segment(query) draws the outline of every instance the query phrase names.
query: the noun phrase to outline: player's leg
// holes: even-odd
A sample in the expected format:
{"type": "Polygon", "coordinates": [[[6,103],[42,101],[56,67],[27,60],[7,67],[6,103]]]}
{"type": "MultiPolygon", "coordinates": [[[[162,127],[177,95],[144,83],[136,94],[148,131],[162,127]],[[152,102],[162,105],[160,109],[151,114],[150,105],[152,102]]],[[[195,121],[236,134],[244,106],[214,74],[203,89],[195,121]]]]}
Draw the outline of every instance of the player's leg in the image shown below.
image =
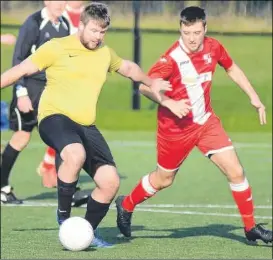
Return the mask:
{"type": "Polygon", "coordinates": [[[18,110],[17,105],[17,100],[15,96],[14,96],[10,106],[10,116],[9,121],[10,129],[14,132],[9,142],[6,146],[3,152],[2,156],[1,179],[1,203],[10,203],[21,204],[22,202],[21,200],[17,199],[13,192],[13,188],[9,184],[9,179],[11,171],[21,151],[26,147],[29,142],[31,137],[31,133],[33,129],[37,125],[36,110],[29,113],[23,113],[18,110]]]}
{"type": "MultiPolygon", "coordinates": [[[[77,186],[74,193],[72,198],[72,202],[71,206],[74,207],[79,207],[87,203],[88,200],[89,192],[83,191],[81,191],[80,187],[77,186]]],[[[56,153],[55,158],[55,172],[57,173],[61,164],[62,164],[62,159],[59,153],[56,153]]],[[[57,175],[56,178],[57,180],[57,175]]]]}
{"type": "Polygon", "coordinates": [[[169,140],[158,136],[157,141],[157,146],[158,166],[156,170],[147,175],[143,177],[129,195],[125,196],[120,196],[116,199],[117,215],[117,223],[118,227],[123,235],[127,237],[131,237],[131,220],[134,209],[137,205],[148,199],[152,197],[159,191],[170,186],[173,182],[177,172],[180,166],[194,146],[196,141],[196,137],[194,135],[190,136],[186,135],[182,139],[174,141],[169,140]]]}
{"type": "Polygon", "coordinates": [[[244,226],[246,238],[251,241],[256,241],[258,238],[267,243],[272,241],[272,231],[267,230],[263,227],[255,222],[254,215],[254,208],[251,188],[246,177],[242,166],[239,161],[238,157],[235,150],[229,150],[219,153],[212,154],[210,159],[213,161],[226,176],[229,182],[230,188],[232,192],[233,197],[237,205],[239,211],[241,215],[244,226]]]}
{"type": "Polygon", "coordinates": [[[95,231],[95,238],[92,243],[93,246],[100,247],[112,247],[112,245],[106,242],[99,237],[98,230],[98,226],[107,213],[109,209],[110,205],[116,194],[118,190],[120,182],[119,178],[113,157],[109,148],[105,140],[99,131],[94,125],[89,127],[84,127],[84,144],[86,151],[86,161],[83,167],[86,172],[92,177],[96,185],[88,199],[86,212],[85,217],[90,223],[95,231]]]}
{"type": "Polygon", "coordinates": [[[248,240],[252,240],[261,239],[266,242],[272,242],[272,232],[266,230],[262,227],[256,224],[254,217],[254,208],[251,188],[249,184],[242,165],[241,164],[233,146],[228,136],[224,130],[218,118],[215,117],[210,120],[210,123],[204,132],[198,144],[199,149],[224,173],[227,178],[234,199],[242,218],[245,229],[246,236],[248,240]]]}
{"type": "Polygon", "coordinates": [[[82,144],[82,140],[80,136],[80,126],[67,117],[62,115],[53,115],[45,118],[39,123],[39,132],[41,137],[45,144],[55,149],[58,154],[60,154],[61,159],[61,163],[58,169],[58,183],[57,187],[58,191],[58,212],[57,210],[58,223],[61,224],[65,219],[70,218],[72,198],[75,193],[78,180],[78,175],[81,168],[85,161],[86,155],[85,150],[82,144]]]}
{"type": "Polygon", "coordinates": [[[54,149],[50,147],[47,147],[46,152],[44,156],[43,160],[39,165],[37,169],[37,173],[42,177],[42,182],[44,187],[51,188],[53,188],[57,186],[57,175],[55,165],[55,159],[56,153],[54,149]]]}

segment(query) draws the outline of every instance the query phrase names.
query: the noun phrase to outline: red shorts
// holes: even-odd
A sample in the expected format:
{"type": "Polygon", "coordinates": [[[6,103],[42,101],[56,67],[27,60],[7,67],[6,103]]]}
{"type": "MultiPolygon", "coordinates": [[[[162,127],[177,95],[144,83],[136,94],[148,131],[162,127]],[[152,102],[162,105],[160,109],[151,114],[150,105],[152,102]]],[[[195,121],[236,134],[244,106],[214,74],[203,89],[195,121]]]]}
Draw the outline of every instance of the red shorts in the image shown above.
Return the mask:
{"type": "Polygon", "coordinates": [[[177,170],[195,146],[206,156],[210,157],[213,154],[226,150],[233,149],[232,143],[229,137],[223,128],[221,122],[217,116],[212,115],[204,125],[198,126],[191,131],[186,133],[181,132],[176,140],[172,140],[165,138],[162,134],[157,136],[157,158],[158,166],[163,169],[168,171],[177,170]]]}

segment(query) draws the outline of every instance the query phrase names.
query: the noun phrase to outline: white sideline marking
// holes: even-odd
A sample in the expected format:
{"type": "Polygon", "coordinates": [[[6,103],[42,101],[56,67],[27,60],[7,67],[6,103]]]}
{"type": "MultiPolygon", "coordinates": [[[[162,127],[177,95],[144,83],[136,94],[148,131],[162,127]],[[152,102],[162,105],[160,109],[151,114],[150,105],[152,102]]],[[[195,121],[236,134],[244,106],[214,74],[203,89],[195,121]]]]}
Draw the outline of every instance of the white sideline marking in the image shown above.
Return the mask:
{"type": "MultiPolygon", "coordinates": [[[[235,205],[227,205],[209,204],[144,204],[139,207],[144,208],[221,208],[230,209],[237,208],[237,206],[235,205]]],[[[272,209],[272,205],[258,205],[254,207],[257,209],[272,209]]]]}
{"type": "MultiPolygon", "coordinates": [[[[163,209],[158,209],[148,208],[151,207],[166,207],[173,208],[181,206],[185,207],[206,208],[234,208],[234,206],[232,205],[215,205],[211,204],[203,205],[186,205],[164,204],[152,204],[150,205],[140,205],[136,207],[136,211],[148,212],[163,213],[175,214],[190,215],[200,215],[209,216],[230,217],[242,217],[238,214],[229,214],[225,213],[209,212],[187,211],[178,211],[163,209]]],[[[57,203],[38,202],[34,201],[24,201],[24,204],[19,205],[7,204],[2,205],[2,206],[11,207],[57,207],[57,203]]],[[[272,216],[255,216],[255,218],[260,219],[272,219],[272,216]]],[[[271,209],[272,207],[273,206],[269,206],[263,205],[265,206],[259,206],[255,208],[262,208],[271,209]]],[[[115,210],[115,206],[113,204],[110,208],[110,209],[115,210]]],[[[86,204],[81,207],[86,208],[86,204]]]]}
{"type": "MultiPolygon", "coordinates": [[[[114,141],[108,141],[109,146],[118,147],[156,147],[156,142],[148,141],[121,141],[118,140],[114,141]]],[[[242,143],[238,142],[237,144],[236,142],[232,144],[236,147],[234,148],[272,148],[272,144],[264,143],[242,143]]],[[[40,142],[30,142],[30,144],[28,146],[29,149],[34,149],[42,147],[46,147],[46,146],[42,141],[40,142]]],[[[4,145],[5,145],[10,141],[5,140],[1,140],[1,144],[4,145]]]]}
{"type": "MultiPolygon", "coordinates": [[[[156,212],[165,213],[175,214],[192,215],[202,215],[211,216],[228,217],[242,217],[238,214],[231,214],[219,213],[205,212],[187,211],[178,211],[153,209],[146,208],[148,209],[140,208],[136,208],[136,211],[156,212]]],[[[270,219],[271,221],[272,217],[270,216],[257,216],[256,214],[255,218],[260,219],[270,219]]]]}
{"type": "MultiPolygon", "coordinates": [[[[237,209],[236,205],[231,205],[211,204],[142,204],[137,206],[137,208],[216,208],[237,209]]],[[[31,206],[52,207],[57,206],[57,203],[51,202],[41,202],[37,201],[25,200],[23,204],[19,205],[9,204],[2,204],[2,206],[31,206]]],[[[254,207],[257,209],[272,209],[272,205],[258,205],[254,207]]],[[[82,206],[85,207],[85,205],[82,206]]]]}

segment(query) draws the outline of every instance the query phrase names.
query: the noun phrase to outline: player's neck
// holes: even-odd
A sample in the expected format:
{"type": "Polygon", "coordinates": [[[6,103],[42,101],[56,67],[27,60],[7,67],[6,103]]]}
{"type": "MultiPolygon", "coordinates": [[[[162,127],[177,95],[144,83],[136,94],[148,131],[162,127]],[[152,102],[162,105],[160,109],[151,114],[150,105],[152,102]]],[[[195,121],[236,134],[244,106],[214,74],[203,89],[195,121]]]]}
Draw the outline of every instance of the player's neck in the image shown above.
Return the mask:
{"type": "Polygon", "coordinates": [[[56,17],[51,14],[50,13],[46,8],[46,11],[48,18],[52,23],[57,24],[60,22],[59,17],[56,17]]]}
{"type": "Polygon", "coordinates": [[[49,19],[52,23],[57,24],[60,22],[59,17],[51,17],[53,18],[49,18],[49,19]]]}
{"type": "Polygon", "coordinates": [[[184,43],[181,37],[180,36],[179,43],[181,47],[185,52],[189,54],[193,54],[203,50],[204,44],[202,43],[197,50],[193,51],[189,50],[184,43]]]}

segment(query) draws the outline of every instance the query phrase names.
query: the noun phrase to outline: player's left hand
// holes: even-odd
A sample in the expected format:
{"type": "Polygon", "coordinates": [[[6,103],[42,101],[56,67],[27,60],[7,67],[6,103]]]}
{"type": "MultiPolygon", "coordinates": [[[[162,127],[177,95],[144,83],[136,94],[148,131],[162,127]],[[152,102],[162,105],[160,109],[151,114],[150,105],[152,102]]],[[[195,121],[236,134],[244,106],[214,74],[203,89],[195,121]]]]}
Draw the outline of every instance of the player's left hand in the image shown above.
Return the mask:
{"type": "Polygon", "coordinates": [[[259,114],[259,116],[260,124],[262,125],[266,124],[266,114],[265,107],[262,103],[259,98],[256,98],[251,100],[251,104],[256,108],[259,114]]]}
{"type": "Polygon", "coordinates": [[[171,99],[168,99],[161,102],[161,105],[167,108],[175,115],[179,118],[181,119],[186,116],[187,116],[189,112],[190,112],[192,108],[188,99],[184,99],[176,101],[171,99]]]}
{"type": "Polygon", "coordinates": [[[162,99],[162,95],[161,97],[160,92],[165,91],[171,91],[172,89],[172,88],[171,84],[167,81],[164,80],[160,78],[156,78],[158,79],[154,79],[151,86],[150,87],[155,96],[157,97],[160,102],[162,99]]]}

